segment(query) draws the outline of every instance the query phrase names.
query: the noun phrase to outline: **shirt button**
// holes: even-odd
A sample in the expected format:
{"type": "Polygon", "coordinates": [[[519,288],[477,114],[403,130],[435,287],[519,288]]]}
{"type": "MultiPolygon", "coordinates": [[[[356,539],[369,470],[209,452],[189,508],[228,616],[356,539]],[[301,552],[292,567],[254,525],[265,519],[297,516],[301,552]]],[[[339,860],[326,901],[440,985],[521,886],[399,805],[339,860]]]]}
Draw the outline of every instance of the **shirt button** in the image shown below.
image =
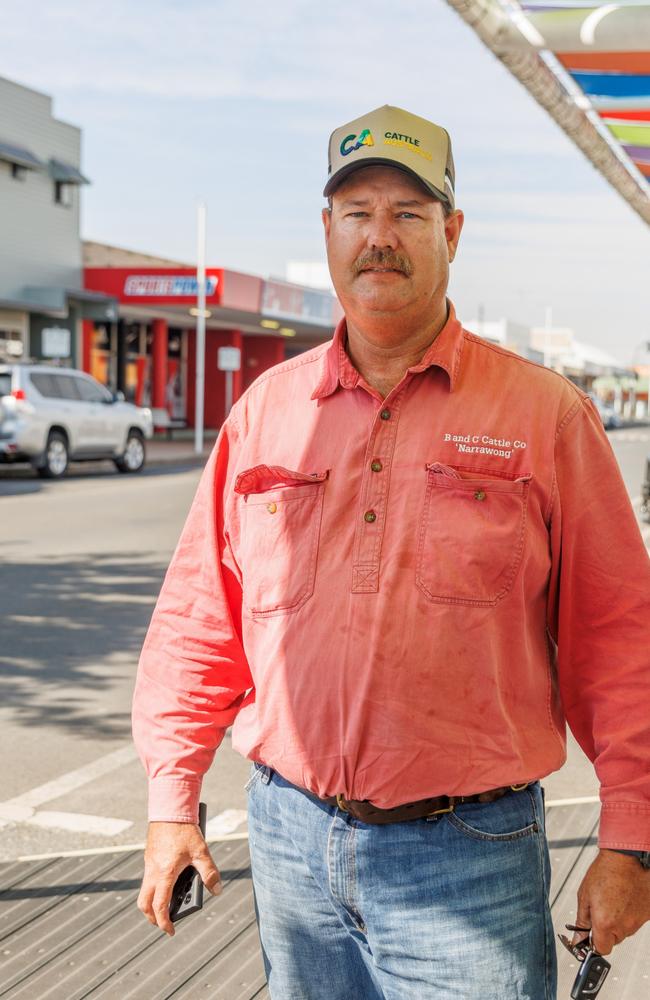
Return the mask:
{"type": "Polygon", "coordinates": [[[277,510],[277,506],[275,502],[272,502],[267,504],[267,509],[269,513],[274,514],[277,510]]]}
{"type": "Polygon", "coordinates": [[[483,490],[479,490],[474,493],[474,498],[480,501],[484,500],[486,498],[486,494],[483,490]]]}
{"type": "Polygon", "coordinates": [[[383,467],[381,461],[377,460],[373,460],[371,463],[371,470],[374,472],[381,472],[383,467]]]}
{"type": "Polygon", "coordinates": [[[377,517],[376,513],[371,510],[365,512],[364,516],[364,520],[369,523],[371,523],[375,521],[377,517]]]}
{"type": "Polygon", "coordinates": [[[389,420],[391,415],[391,414],[390,410],[386,408],[382,410],[380,414],[380,418],[385,421],[389,420]]]}

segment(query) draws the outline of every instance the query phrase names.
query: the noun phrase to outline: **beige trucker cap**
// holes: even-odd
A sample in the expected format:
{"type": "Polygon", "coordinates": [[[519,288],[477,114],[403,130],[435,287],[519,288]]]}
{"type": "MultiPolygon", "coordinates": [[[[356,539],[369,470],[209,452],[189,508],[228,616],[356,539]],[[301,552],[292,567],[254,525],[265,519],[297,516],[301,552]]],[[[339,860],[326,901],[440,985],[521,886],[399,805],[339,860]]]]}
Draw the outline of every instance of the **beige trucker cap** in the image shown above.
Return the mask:
{"type": "Polygon", "coordinates": [[[455,175],[450,138],[445,129],[429,121],[399,108],[386,105],[338,128],[331,134],[329,146],[328,180],[323,193],[328,198],[344,178],[357,169],[371,165],[389,165],[401,169],[414,176],[437,198],[453,209],[455,175]]]}

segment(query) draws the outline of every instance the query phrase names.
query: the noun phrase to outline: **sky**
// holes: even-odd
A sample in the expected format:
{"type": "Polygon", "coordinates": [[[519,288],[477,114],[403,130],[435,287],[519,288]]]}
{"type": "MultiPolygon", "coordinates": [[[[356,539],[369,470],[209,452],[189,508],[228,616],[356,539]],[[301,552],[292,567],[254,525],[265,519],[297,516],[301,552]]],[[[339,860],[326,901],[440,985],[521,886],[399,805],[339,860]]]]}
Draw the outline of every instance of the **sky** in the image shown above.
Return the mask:
{"type": "Polygon", "coordinates": [[[196,260],[196,204],[204,199],[208,212],[208,264],[283,278],[290,260],[325,261],[321,219],[329,132],[383,103],[398,106],[443,125],[451,133],[456,167],[456,201],[467,217],[449,291],[460,317],[502,318],[542,326],[549,306],[555,325],[572,327],[578,339],[604,348],[626,365],[649,337],[650,230],[444,0],[374,0],[373,5],[333,0],[323,4],[302,0],[129,0],[1,0],[0,75],[53,96],[55,116],[83,129],[82,170],[93,182],[83,192],[82,237],[188,262],[196,260]]]}

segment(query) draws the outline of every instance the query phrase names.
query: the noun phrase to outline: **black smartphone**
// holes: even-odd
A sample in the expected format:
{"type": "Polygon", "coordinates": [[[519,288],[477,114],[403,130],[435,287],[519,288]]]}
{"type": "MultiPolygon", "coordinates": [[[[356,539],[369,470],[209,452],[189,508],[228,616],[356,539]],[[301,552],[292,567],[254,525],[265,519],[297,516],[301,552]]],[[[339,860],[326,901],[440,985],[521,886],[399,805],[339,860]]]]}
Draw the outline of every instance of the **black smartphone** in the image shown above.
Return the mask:
{"type": "MultiPolygon", "coordinates": [[[[183,918],[201,909],[203,905],[203,883],[197,870],[191,864],[181,872],[176,881],[172,893],[169,909],[170,920],[174,923],[183,918]]],[[[204,837],[206,832],[207,812],[207,806],[202,801],[199,805],[199,827],[204,837]]]]}

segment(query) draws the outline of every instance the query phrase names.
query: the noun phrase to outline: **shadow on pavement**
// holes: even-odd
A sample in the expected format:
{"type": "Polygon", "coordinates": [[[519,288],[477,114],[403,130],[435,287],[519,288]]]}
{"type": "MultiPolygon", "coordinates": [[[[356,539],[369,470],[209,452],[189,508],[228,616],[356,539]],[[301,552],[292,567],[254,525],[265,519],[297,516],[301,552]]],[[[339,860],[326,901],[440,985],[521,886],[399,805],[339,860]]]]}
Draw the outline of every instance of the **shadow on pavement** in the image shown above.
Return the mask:
{"type": "Polygon", "coordinates": [[[27,476],[18,476],[12,469],[12,475],[5,472],[0,473],[0,497],[5,496],[12,496],[30,494],[40,492],[42,485],[41,480],[27,476]]]}
{"type": "MultiPolygon", "coordinates": [[[[135,879],[122,879],[62,884],[57,884],[53,886],[21,887],[12,888],[0,891],[0,899],[2,903],[52,897],[60,897],[82,892],[87,895],[99,894],[111,891],[138,891],[142,881],[140,877],[135,879]]],[[[231,868],[220,867],[221,878],[223,882],[229,881],[239,878],[250,878],[250,868],[231,868]]]]}
{"type": "MultiPolygon", "coordinates": [[[[59,480],[41,479],[31,467],[12,466],[0,468],[0,497],[28,493],[38,492],[44,489],[56,489],[62,482],[111,478],[116,479],[122,475],[106,463],[102,465],[94,463],[71,465],[69,471],[59,480]]],[[[135,476],[125,478],[134,478],[171,475],[193,470],[205,464],[205,459],[184,458],[178,461],[168,461],[157,464],[153,462],[135,476]]]]}
{"type": "Polygon", "coordinates": [[[113,553],[70,558],[53,558],[36,562],[0,561],[0,606],[2,610],[2,641],[0,645],[0,703],[19,724],[58,725],[80,734],[100,738],[130,737],[129,712],[110,712],[113,698],[108,696],[117,683],[134,678],[138,656],[167,564],[148,554],[113,553]]]}

